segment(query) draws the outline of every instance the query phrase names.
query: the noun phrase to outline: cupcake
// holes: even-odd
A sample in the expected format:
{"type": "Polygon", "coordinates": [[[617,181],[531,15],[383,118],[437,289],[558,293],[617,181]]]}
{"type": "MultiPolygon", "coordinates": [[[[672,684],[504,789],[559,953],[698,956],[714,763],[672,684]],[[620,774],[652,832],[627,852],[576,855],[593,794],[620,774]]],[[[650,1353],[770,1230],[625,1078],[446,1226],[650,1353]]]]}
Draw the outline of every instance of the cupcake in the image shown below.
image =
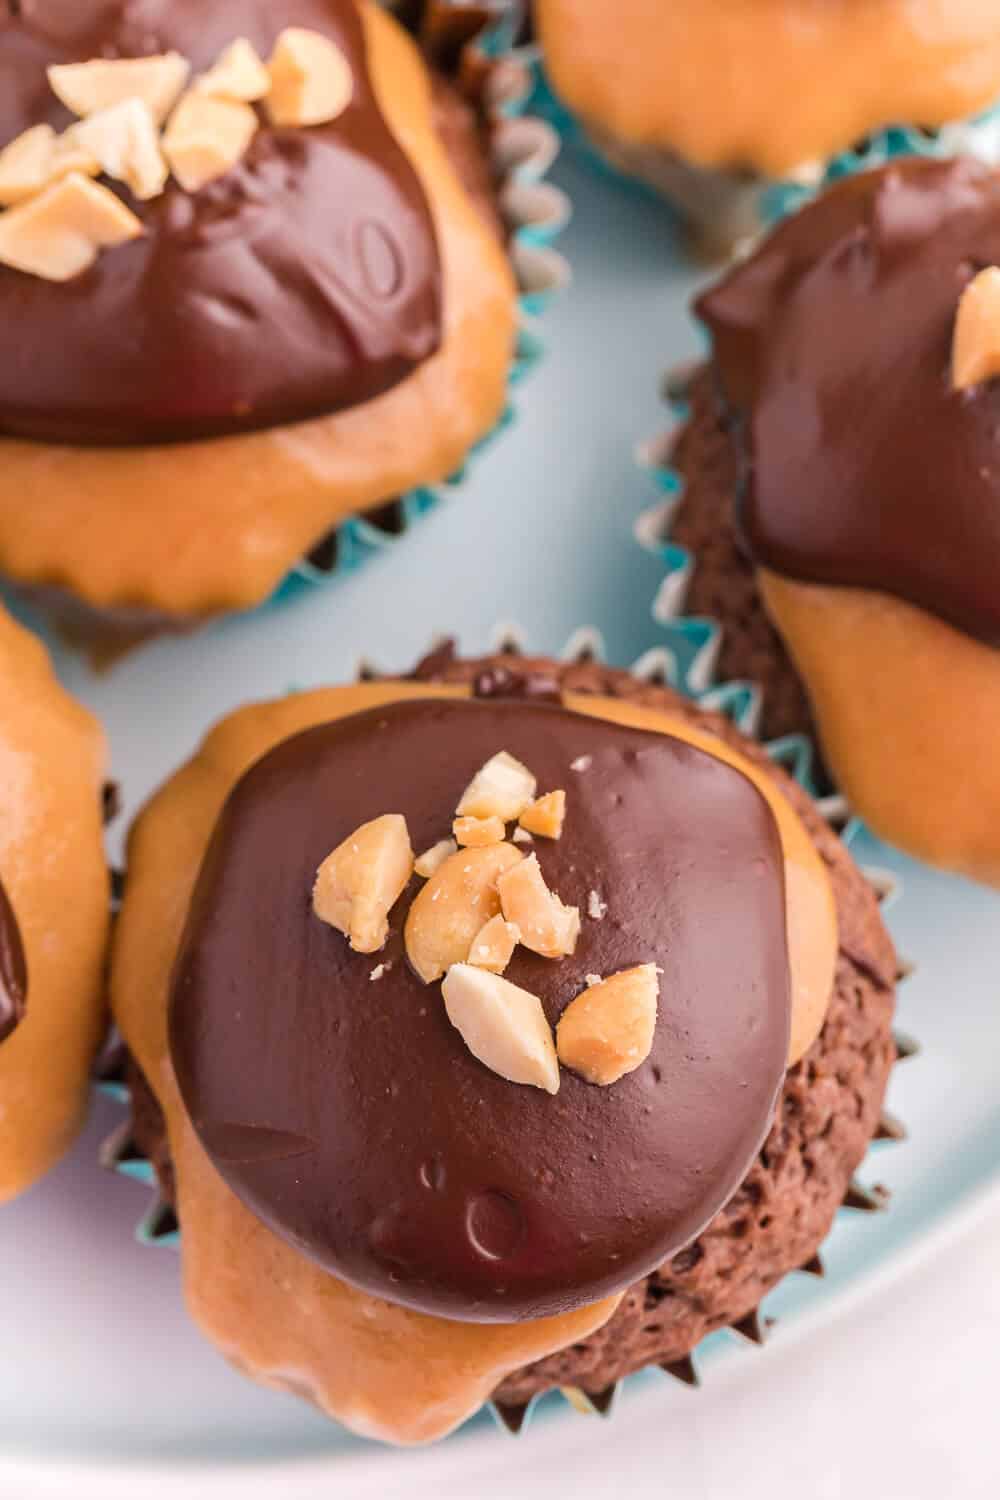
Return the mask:
{"type": "Polygon", "coordinates": [[[718,620],[722,634],[720,672],[753,678],[763,689],[765,734],[815,730],[833,781],[876,833],[922,859],[985,881],[1000,883],[1000,783],[994,750],[1000,734],[1000,622],[996,586],[1000,563],[996,489],[997,376],[1000,366],[1000,177],[969,159],[938,163],[913,160],[849,179],[783,226],[695,305],[711,337],[711,358],[689,383],[690,414],[673,446],[672,461],[684,494],[667,521],[671,542],[686,554],[684,610],[718,620]]]}
{"type": "Polygon", "coordinates": [[[0,1087],[0,1201],[10,1200],[40,1178],[68,1148],[83,1120],[88,1096],[90,1067],[104,1026],[104,970],[109,922],[108,874],[103,851],[102,798],[105,746],[99,726],[57,683],[42,645],[0,611],[0,787],[0,1087]]]}
{"type": "MultiPolygon", "coordinates": [[[[401,529],[413,508],[404,499],[452,475],[503,415],[517,332],[518,287],[506,220],[524,211],[508,180],[543,140],[516,121],[493,147],[492,124],[502,81],[468,43],[485,22],[482,6],[408,5],[409,30],[373,0],[234,0],[215,6],[189,0],[86,2],[42,17],[36,7],[4,7],[0,24],[0,266],[0,310],[5,352],[0,379],[0,568],[21,585],[77,600],[85,622],[141,631],[256,605],[318,546],[318,565],[329,568],[335,543],[322,543],[348,517],[363,512],[384,535],[401,529]]],[[[535,190],[534,211],[553,213],[553,202],[535,190]]]]}
{"type": "Polygon", "coordinates": [[[755,1337],[760,1299],[790,1271],[818,1269],[817,1252],[841,1204],[873,1206],[852,1178],[880,1124],[885,1087],[897,1053],[891,1029],[897,964],[871,889],[805,793],[730,724],[662,687],[599,665],[505,656],[465,662],[443,647],[406,679],[372,681],[251,706],[225,719],[141,813],[131,832],[126,890],[113,961],[113,1010],[131,1056],[132,1128],[121,1154],[150,1158],[178,1224],[186,1295],[194,1320],[235,1366],[262,1382],[301,1394],[359,1434],[404,1444],[440,1438],[488,1400],[515,1430],[535,1395],[555,1387],[602,1410],[620,1377],[651,1364],[692,1380],[691,1352],[706,1333],[729,1324],[755,1337]]]}
{"type": "Polygon", "coordinates": [[[607,158],[626,173],[646,181],[676,203],[712,250],[726,250],[759,227],[772,210],[768,200],[775,188],[811,187],[866,160],[904,151],[932,152],[959,135],[976,140],[979,126],[939,131],[978,116],[1000,98],[1000,16],[976,0],[954,0],[948,4],[884,0],[872,5],[772,0],[705,5],[696,0],[622,0],[612,8],[598,0],[534,0],[535,25],[550,85],[607,158]]]}

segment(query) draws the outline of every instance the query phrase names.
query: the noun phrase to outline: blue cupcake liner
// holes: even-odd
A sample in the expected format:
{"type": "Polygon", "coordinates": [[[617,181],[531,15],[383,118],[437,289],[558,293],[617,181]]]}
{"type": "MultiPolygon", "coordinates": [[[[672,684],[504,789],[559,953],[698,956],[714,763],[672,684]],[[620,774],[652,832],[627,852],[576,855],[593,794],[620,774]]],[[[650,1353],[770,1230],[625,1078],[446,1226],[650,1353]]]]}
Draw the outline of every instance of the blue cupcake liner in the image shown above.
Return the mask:
{"type": "MultiPolygon", "coordinates": [[[[500,5],[496,20],[470,45],[471,54],[493,65],[484,103],[491,122],[491,146],[500,181],[499,201],[510,231],[510,252],[517,280],[519,325],[515,353],[508,380],[510,395],[545,354],[545,345],[538,323],[551,301],[570,281],[569,265],[553,246],[571,217],[571,203],[563,192],[544,180],[561,149],[558,133],[532,110],[533,77],[513,46],[517,24],[509,5],[500,5]]],[[[492,445],[516,421],[516,405],[509,398],[495,427],[474,446],[459,470],[440,483],[418,487],[344,521],[287,575],[271,598],[278,600],[356,570],[375,555],[395,545],[411,526],[449,497],[463,483],[476,456],[492,445]]]]}

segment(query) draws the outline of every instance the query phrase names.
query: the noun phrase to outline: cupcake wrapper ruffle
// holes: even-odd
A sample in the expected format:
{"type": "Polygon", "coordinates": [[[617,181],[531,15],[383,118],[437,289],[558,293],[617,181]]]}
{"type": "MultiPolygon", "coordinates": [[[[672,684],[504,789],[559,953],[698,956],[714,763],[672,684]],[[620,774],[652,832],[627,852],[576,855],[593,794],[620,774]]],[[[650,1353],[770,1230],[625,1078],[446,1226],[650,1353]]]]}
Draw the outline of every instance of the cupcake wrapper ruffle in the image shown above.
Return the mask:
{"type": "MultiPolygon", "coordinates": [[[[433,0],[382,0],[422,42],[426,49],[476,97],[489,125],[490,147],[499,185],[499,203],[510,234],[509,247],[518,286],[519,323],[517,343],[508,383],[511,393],[545,354],[538,321],[553,297],[569,283],[569,265],[552,245],[568,222],[572,208],[565,193],[544,180],[560,151],[560,138],[551,124],[531,112],[534,83],[532,72],[514,46],[520,23],[518,0],[495,0],[489,5],[433,0]]],[[[290,572],[277,590],[276,599],[354,571],[374,555],[396,544],[413,524],[447,498],[463,483],[476,456],[490,446],[517,418],[512,398],[494,429],[474,447],[463,467],[441,484],[424,486],[392,499],[373,512],[359,514],[342,523],[290,572]]]]}
{"type": "MultiPolygon", "coordinates": [[[[751,683],[715,683],[713,674],[712,623],[673,616],[665,622],[669,640],[643,654],[629,669],[640,681],[667,683],[706,708],[721,713],[746,734],[753,736],[759,715],[760,693],[751,683]]],[[[137,1150],[128,1117],[106,1141],[101,1153],[102,1165],[151,1189],[156,1196],[137,1228],[137,1238],[142,1244],[178,1248],[181,1234],[172,1208],[159,1196],[154,1166],[137,1150]]],[[[596,1394],[569,1387],[537,1397],[523,1407],[492,1402],[489,1407],[500,1428],[514,1436],[522,1431],[537,1403],[559,1394],[577,1411],[605,1416],[611,1413],[618,1385],[596,1394]]],[[[765,746],[772,758],[808,790],[811,782],[812,750],[806,737],[792,736],[765,746]]],[[[124,1076],[122,1048],[111,1046],[98,1070],[97,1088],[128,1108],[131,1100],[124,1076]]],[[[590,626],[575,631],[559,654],[565,662],[604,659],[602,635],[590,626]]],[[[886,1208],[886,1193],[854,1180],[843,1201],[843,1211],[873,1213],[886,1208]]],[[[747,1346],[764,1344],[771,1322],[759,1308],[728,1330],[747,1346]]],[[[522,654],[527,644],[518,625],[507,624],[497,627],[491,649],[498,654],[522,654]]],[[[899,884],[889,872],[865,869],[883,908],[899,898],[899,884]]],[[[694,1359],[690,1356],[662,1367],[666,1374],[694,1388],[700,1383],[694,1359]]],[[[892,1116],[884,1112],[874,1143],[904,1141],[906,1131],[892,1116]]],[[[916,1055],[920,1048],[910,1038],[894,1033],[899,1061],[916,1055]]],[[[823,1264],[818,1255],[800,1270],[811,1277],[823,1277],[823,1264]]],[[[366,661],[358,664],[358,678],[382,675],[366,661]]],[[[823,810],[836,826],[841,820],[839,806],[828,803],[823,810]]],[[[913,971],[909,965],[902,965],[901,981],[913,971]]]]}

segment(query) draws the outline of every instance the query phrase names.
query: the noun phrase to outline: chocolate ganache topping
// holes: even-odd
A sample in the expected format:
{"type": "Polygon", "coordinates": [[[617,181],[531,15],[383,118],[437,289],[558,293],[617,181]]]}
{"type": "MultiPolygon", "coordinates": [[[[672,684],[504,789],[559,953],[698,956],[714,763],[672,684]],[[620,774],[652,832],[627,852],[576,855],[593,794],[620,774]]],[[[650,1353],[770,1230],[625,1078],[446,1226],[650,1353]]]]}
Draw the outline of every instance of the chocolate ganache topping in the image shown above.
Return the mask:
{"type": "Polygon", "coordinates": [[[944,163],[906,162],[848,180],[774,232],[759,250],[698,301],[697,311],[714,336],[714,359],[724,397],[738,418],[735,431],[747,461],[739,514],[753,558],[780,575],[804,581],[877,590],[916,605],[987,644],[1000,645],[1000,382],[953,390],[949,366],[957,311],[963,288],[985,267],[1000,263],[1000,175],[968,160],[944,163]]]}
{"type": "Polygon", "coordinates": [[[197,883],[171,987],[170,1044],[180,1089],[203,1146],[234,1191],[272,1229],[332,1273],[376,1296],[454,1320],[505,1322],[558,1313],[624,1289],[692,1240],[739,1185],[765,1136],[784,1076],[790,1014],[782,847],[768,803],[747,777],[679,739],[618,726],[536,701],[425,700],[397,703],[319,726],[289,739],[257,762],[235,787],[220,817],[197,883]],[[310,897],[317,866],[364,821],[402,812],[417,852],[439,841],[472,774],[501,748],[531,767],[541,785],[567,789],[565,835],[534,844],[547,883],[584,914],[575,954],[554,962],[518,947],[504,977],[538,996],[552,1025],[588,982],[646,962],[660,966],[659,1012],[650,1055],[612,1087],[596,1087],[563,1068],[558,1095],[509,1082],[476,1060],[448,1019],[439,984],[424,985],[406,963],[402,925],[421,883],[415,878],[391,911],[388,943],[366,957],[313,914],[310,897]]]}
{"type": "Polygon", "coordinates": [[[25,954],[19,927],[10,901],[2,882],[0,882],[0,1044],[8,1038],[22,1019],[25,1011],[27,991],[27,971],[25,954]]]}
{"type": "Polygon", "coordinates": [[[0,266],[0,432],[44,441],[119,445],[218,436],[317,416],[366,402],[398,383],[439,347],[442,325],[440,267],[433,221],[418,178],[381,115],[369,76],[362,22],[354,0],[44,0],[0,3],[0,147],[41,122],[62,130],[74,121],[46,82],[47,65],[178,51],[201,73],[237,38],[247,38],[265,59],[282,30],[293,25],[321,33],[342,48],[353,69],[354,95],[346,110],[330,125],[276,129],[259,109],[260,128],[243,160],[225,176],[191,195],[171,179],[163,195],[143,204],[120,183],[107,181],[144,223],[145,236],[99,257],[93,268],[66,283],[52,283],[0,266]]]}

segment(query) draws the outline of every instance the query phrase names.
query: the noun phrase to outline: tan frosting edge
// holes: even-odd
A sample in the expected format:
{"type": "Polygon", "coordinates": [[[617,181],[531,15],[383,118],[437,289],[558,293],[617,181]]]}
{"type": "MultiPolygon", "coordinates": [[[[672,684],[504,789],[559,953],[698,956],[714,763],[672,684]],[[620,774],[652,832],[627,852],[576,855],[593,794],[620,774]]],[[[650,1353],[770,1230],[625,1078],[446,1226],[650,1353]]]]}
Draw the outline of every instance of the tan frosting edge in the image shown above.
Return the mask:
{"type": "Polygon", "coordinates": [[[897,122],[936,126],[972,115],[1000,96],[1000,14],[992,0],[718,0],[617,0],[536,0],[537,22],[547,66],[557,91],[576,112],[622,142],[671,150],[704,167],[748,168],[776,176],[842,150],[872,131],[897,122]]]}
{"type": "Polygon", "coordinates": [[[1000,887],[1000,659],[997,652],[908,603],[875,592],[794,582],[762,570],[758,576],[764,600],[808,689],[828,761],[851,805],[880,836],[927,861],[1000,887]]]}
{"type": "Polygon", "coordinates": [[[108,873],[104,855],[100,795],[106,760],[104,735],[95,720],[60,688],[42,645],[0,610],[0,701],[3,711],[0,733],[0,874],[12,903],[25,946],[28,972],[28,998],[25,1019],[0,1047],[0,1202],[11,1198],[42,1176],[67,1149],[82,1122],[88,1097],[90,1067],[104,1027],[104,967],[109,921],[108,873]]]}
{"type": "Polygon", "coordinates": [[[421,177],[437,228],[445,293],[445,333],[441,349],[397,387],[369,403],[327,417],[259,433],[188,444],[128,449],[91,449],[0,439],[0,564],[20,582],[66,588],[98,607],[145,606],[173,615],[200,615],[255,605],[339,521],[421,485],[439,482],[451,474],[502,414],[515,339],[516,289],[509,260],[457,179],[434,129],[426,69],[408,35],[371,0],[363,5],[372,79],[385,117],[421,177]]]}
{"type": "MultiPolygon", "coordinates": [[[[281,1240],[240,1203],[207,1159],[186,1116],[169,1059],[166,1024],[169,978],[198,869],[213,827],[230,788],[257,758],[283,739],[314,724],[404,698],[468,696],[467,687],[387,681],[310,692],[240,710],[211,731],[195,758],[171,779],[140,815],[130,835],[128,890],[113,949],[112,1004],[117,1022],[164,1108],[176,1172],[186,1298],[196,1322],[235,1364],[260,1381],[305,1395],[355,1432],[399,1443],[419,1443],[443,1436],[477,1409],[508,1373],[586,1337],[612,1316],[618,1297],[561,1317],[510,1325],[459,1324],[418,1314],[361,1293],[330,1276],[281,1240]]],[[[713,739],[670,717],[647,714],[642,725],[681,735],[744,768],[762,785],[768,779],[713,739]]],[[[807,838],[792,809],[773,793],[789,863],[809,863],[798,842],[807,838]]],[[[572,699],[571,706],[624,722],[634,722],[617,701],[572,699]]]]}

